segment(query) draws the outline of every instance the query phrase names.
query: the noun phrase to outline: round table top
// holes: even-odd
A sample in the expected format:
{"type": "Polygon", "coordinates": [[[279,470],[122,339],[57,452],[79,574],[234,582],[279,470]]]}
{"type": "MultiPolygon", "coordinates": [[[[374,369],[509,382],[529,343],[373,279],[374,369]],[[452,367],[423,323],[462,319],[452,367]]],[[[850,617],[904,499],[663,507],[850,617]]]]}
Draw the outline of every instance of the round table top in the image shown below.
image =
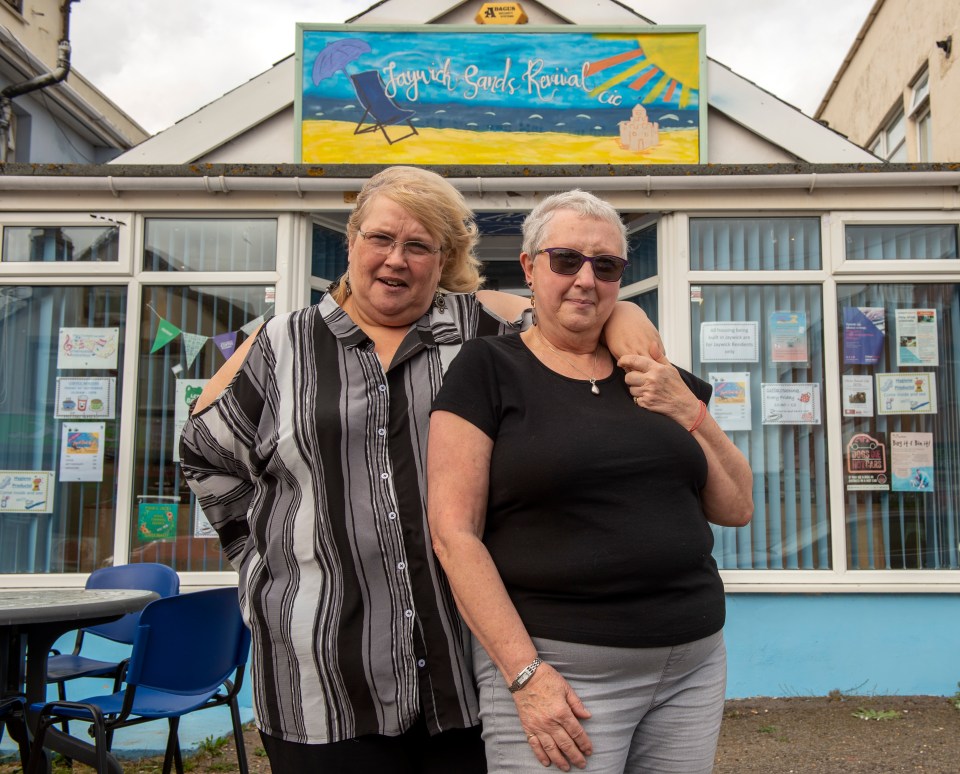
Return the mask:
{"type": "Polygon", "coordinates": [[[59,621],[79,621],[113,615],[119,615],[140,610],[159,596],[153,591],[130,589],[4,589],[0,590],[0,625],[18,625],[59,621]]]}

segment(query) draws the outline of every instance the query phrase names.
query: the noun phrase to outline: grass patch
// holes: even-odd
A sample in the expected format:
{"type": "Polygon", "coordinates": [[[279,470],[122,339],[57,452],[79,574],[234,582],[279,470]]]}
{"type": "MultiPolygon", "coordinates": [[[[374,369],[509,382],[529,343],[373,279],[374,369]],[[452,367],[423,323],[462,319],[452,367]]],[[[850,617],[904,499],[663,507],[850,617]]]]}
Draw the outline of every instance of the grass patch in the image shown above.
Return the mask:
{"type": "Polygon", "coordinates": [[[863,720],[872,720],[883,721],[900,719],[901,715],[897,710],[878,710],[863,708],[862,707],[851,713],[853,716],[863,720]]]}

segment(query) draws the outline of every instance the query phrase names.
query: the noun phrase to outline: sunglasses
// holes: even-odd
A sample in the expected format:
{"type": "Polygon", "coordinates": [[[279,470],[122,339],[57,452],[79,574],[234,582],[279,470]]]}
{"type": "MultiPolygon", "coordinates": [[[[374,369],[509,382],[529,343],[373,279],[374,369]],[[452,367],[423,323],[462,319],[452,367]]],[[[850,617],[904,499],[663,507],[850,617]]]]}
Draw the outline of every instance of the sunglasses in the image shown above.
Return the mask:
{"type": "Polygon", "coordinates": [[[553,272],[562,275],[574,275],[579,272],[584,262],[589,262],[592,266],[596,279],[604,281],[613,282],[620,280],[628,263],[626,259],[611,255],[587,256],[572,248],[561,247],[541,248],[537,253],[548,253],[550,267],[553,272]]]}

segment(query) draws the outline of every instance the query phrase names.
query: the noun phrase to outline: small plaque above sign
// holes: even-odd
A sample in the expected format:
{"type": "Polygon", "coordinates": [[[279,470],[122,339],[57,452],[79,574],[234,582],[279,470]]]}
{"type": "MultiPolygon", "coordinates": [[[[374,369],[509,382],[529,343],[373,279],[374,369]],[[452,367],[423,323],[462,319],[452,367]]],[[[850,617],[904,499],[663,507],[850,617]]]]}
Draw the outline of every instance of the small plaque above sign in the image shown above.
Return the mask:
{"type": "Polygon", "coordinates": [[[477,24],[527,24],[528,18],[519,3],[484,3],[477,14],[475,20],[477,24]]]}

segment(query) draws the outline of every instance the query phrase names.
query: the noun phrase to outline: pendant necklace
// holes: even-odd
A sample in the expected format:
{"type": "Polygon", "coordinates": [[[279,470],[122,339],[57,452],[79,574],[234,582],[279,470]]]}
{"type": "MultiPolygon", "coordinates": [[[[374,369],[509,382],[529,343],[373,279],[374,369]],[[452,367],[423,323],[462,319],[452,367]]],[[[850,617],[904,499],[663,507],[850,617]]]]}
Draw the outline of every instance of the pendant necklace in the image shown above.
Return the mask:
{"type": "Polygon", "coordinates": [[[543,344],[569,366],[585,376],[589,380],[592,394],[599,395],[600,391],[597,385],[595,376],[597,360],[600,347],[599,343],[595,351],[592,374],[588,374],[566,358],[546,340],[541,332],[539,327],[537,327],[537,333],[543,344]]]}

